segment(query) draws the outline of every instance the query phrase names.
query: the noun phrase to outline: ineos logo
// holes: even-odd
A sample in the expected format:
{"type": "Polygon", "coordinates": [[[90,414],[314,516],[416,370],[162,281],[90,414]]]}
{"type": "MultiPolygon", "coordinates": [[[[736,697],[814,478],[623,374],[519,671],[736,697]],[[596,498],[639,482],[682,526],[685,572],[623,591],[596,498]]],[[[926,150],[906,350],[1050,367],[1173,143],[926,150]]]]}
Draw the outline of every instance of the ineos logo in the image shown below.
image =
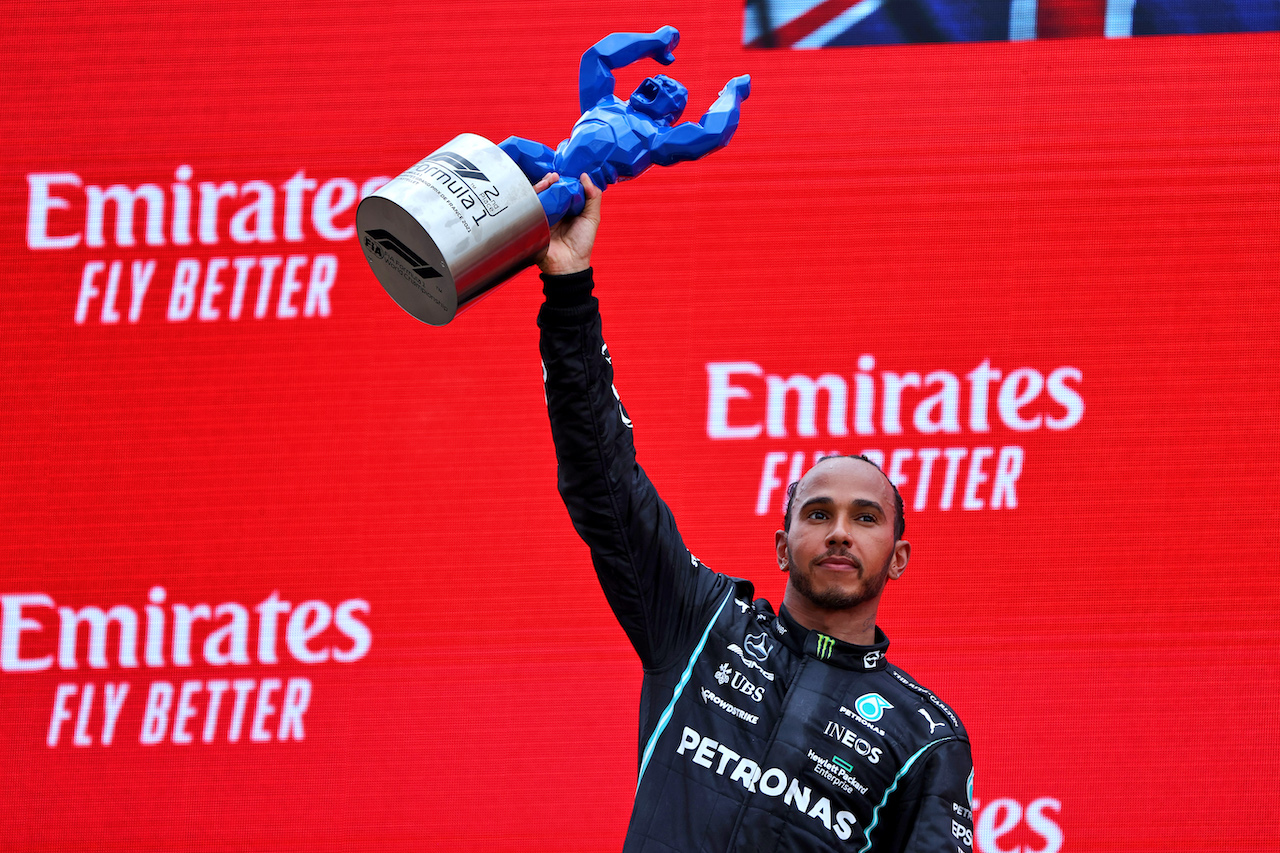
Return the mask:
{"type": "Polygon", "coordinates": [[[845,746],[851,748],[860,756],[864,757],[871,763],[878,763],[882,753],[882,748],[873,746],[866,740],[858,736],[856,732],[834,721],[828,721],[823,733],[836,740],[845,746]]]}

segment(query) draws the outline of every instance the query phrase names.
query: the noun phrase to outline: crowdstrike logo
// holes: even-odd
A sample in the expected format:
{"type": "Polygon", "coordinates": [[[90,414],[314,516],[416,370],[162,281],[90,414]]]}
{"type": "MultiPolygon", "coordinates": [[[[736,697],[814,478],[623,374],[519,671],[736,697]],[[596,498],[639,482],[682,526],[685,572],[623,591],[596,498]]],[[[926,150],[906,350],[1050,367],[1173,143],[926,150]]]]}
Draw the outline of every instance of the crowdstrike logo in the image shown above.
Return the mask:
{"type": "Polygon", "coordinates": [[[755,726],[759,721],[759,716],[748,712],[724,700],[713,691],[703,686],[700,693],[705,703],[715,705],[734,717],[741,719],[755,726]]]}
{"type": "Polygon", "coordinates": [[[881,719],[885,710],[895,707],[876,692],[861,695],[855,702],[855,709],[858,715],[869,722],[875,722],[881,719]]]}

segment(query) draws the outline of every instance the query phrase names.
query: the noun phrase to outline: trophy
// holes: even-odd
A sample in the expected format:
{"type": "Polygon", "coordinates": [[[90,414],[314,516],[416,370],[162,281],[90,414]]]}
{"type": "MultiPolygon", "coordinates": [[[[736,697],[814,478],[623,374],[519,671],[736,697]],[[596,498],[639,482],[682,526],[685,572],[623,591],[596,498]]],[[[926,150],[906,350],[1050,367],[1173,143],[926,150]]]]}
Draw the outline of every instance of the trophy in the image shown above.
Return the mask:
{"type": "Polygon", "coordinates": [[[554,150],[540,143],[513,136],[497,145],[478,135],[464,132],[360,202],[355,221],[363,252],[379,282],[403,309],[425,324],[442,325],[533,262],[549,246],[551,230],[562,218],[580,213],[586,201],[580,177],[586,173],[598,188],[637,177],[652,165],[666,166],[703,157],[728,144],[738,126],[740,105],[750,94],[748,75],[732,78],[699,121],[678,123],[687,102],[687,89],[675,79],[660,74],[644,79],[626,101],[614,96],[614,70],[647,58],[669,66],[680,38],[676,28],[665,26],[653,33],[613,33],[583,53],[579,78],[581,116],[566,139],[554,150]],[[560,179],[537,194],[532,186],[552,171],[560,179]]]}

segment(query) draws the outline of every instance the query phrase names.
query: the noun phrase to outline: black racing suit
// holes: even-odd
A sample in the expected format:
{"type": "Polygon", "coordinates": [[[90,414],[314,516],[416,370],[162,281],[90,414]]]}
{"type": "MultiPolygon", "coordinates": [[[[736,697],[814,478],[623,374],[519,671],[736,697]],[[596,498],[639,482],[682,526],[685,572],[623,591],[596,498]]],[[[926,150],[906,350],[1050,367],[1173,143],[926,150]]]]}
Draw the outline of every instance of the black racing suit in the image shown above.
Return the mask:
{"type": "Polygon", "coordinates": [[[802,627],[783,609],[776,615],[767,600],[753,600],[753,584],[711,571],[685,548],[672,514],[636,461],[630,421],[618,397],[590,273],[545,278],[547,299],[539,315],[547,403],[558,462],[559,488],[576,529],[588,545],[604,594],[643,663],[638,784],[624,851],[909,851],[913,853],[972,853],[972,760],[966,731],[952,709],[885,659],[888,640],[877,627],[875,645],[858,647],[802,627]]]}

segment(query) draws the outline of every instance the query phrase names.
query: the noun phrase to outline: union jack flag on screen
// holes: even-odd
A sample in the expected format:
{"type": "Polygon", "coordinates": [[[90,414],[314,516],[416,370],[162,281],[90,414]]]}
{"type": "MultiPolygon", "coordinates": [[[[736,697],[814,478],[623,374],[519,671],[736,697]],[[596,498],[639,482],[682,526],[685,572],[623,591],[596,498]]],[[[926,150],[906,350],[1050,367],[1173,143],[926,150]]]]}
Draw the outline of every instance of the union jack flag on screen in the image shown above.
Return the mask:
{"type": "Polygon", "coordinates": [[[1086,37],[1123,38],[1133,36],[1273,31],[1280,30],[1280,0],[747,0],[744,19],[743,44],[749,47],[807,49],[847,46],[1086,37]]]}

